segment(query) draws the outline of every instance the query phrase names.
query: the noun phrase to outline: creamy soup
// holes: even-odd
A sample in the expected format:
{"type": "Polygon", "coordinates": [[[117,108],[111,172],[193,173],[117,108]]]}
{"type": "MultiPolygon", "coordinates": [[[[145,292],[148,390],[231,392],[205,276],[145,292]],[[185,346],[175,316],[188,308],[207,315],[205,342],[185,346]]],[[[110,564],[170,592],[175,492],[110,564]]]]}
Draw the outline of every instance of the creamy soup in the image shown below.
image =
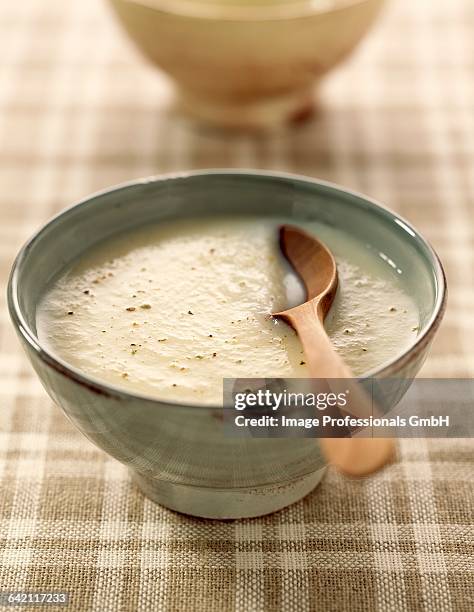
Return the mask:
{"type": "MultiPolygon", "coordinates": [[[[37,327],[40,340],[52,352],[70,364],[94,377],[132,391],[181,402],[218,403],[222,400],[222,377],[307,377],[308,370],[301,344],[294,331],[283,322],[273,319],[269,314],[304,301],[304,293],[298,279],[280,253],[278,243],[278,224],[274,219],[222,218],[171,222],[117,236],[91,250],[60,277],[45,295],[38,308],[37,327]]],[[[326,226],[306,223],[305,228],[324,240],[334,253],[338,264],[339,284],[338,294],[326,321],[327,330],[337,350],[356,374],[366,373],[400,353],[417,336],[419,312],[410,297],[403,291],[396,271],[361,242],[326,226]]]]}

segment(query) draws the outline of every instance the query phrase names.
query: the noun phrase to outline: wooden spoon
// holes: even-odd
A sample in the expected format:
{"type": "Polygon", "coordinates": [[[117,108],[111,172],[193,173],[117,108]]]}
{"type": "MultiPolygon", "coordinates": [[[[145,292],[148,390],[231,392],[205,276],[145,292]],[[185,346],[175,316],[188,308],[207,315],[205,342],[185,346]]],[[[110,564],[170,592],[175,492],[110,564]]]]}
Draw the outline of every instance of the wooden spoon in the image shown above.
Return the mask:
{"type": "MultiPolygon", "coordinates": [[[[357,383],[354,375],[335,350],[324,328],[324,320],[333,302],[338,284],[337,267],[333,255],[323,243],[300,228],[284,224],[280,229],[280,247],[283,253],[303,282],[306,289],[306,301],[298,306],[272,314],[291,325],[298,334],[303,345],[311,377],[319,379],[349,379],[345,388],[350,387],[351,405],[358,405],[358,414],[370,415],[373,409],[368,398],[357,383]]],[[[386,438],[324,438],[320,440],[322,449],[328,461],[344,472],[351,475],[365,475],[377,470],[390,460],[394,452],[393,440],[386,438]]]]}

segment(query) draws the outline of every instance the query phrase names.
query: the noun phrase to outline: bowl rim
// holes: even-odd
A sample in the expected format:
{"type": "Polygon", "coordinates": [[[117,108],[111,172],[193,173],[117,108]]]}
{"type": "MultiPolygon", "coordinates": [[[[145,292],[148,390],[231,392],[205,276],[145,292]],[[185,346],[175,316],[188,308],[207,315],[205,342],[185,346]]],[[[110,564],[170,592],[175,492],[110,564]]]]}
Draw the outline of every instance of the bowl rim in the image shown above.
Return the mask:
{"type": "Polygon", "coordinates": [[[159,405],[176,409],[221,409],[222,405],[173,401],[131,391],[103,381],[87,374],[51,352],[43,346],[37,335],[31,328],[26,321],[19,303],[20,286],[19,275],[23,262],[36,241],[61,218],[91,201],[109,194],[141,185],[166,181],[173,181],[195,177],[233,176],[273,178],[293,181],[315,187],[324,187],[337,192],[354,197],[356,202],[368,204],[379,215],[395,223],[406,233],[420,242],[431,260],[436,287],[436,298],[432,313],[416,338],[404,351],[364,374],[361,378],[386,377],[419,355],[430,342],[437,330],[443,317],[447,301],[447,285],[445,271],[437,254],[429,242],[404,218],[375,200],[355,190],[347,189],[332,182],[287,172],[252,169],[204,169],[160,174],[128,181],[94,192],[57,213],[39,228],[22,246],[13,263],[7,287],[7,299],[10,316],[16,330],[43,363],[65,377],[99,395],[118,400],[144,401],[159,405]]]}
{"type": "MultiPolygon", "coordinates": [[[[241,21],[250,22],[281,21],[291,19],[299,19],[317,15],[328,15],[365,4],[383,4],[384,0],[305,0],[287,1],[272,5],[258,4],[254,5],[248,4],[221,3],[216,0],[203,0],[198,2],[190,0],[119,0],[124,4],[136,5],[170,15],[178,17],[216,21],[241,21]]],[[[110,0],[113,5],[116,0],[110,0]]]]}

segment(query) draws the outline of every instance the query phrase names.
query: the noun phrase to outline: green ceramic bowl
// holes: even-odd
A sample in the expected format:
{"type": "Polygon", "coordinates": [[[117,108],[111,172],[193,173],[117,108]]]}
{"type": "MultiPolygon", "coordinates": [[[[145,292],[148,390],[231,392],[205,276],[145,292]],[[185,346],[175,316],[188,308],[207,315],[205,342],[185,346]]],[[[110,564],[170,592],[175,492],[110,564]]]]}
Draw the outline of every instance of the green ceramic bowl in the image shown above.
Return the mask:
{"type": "Polygon", "coordinates": [[[47,392],[79,429],[98,446],[130,468],[139,485],[148,496],[168,507],[194,515],[218,518],[230,518],[261,515],[281,508],[297,500],[313,489],[322,477],[324,465],[316,439],[257,439],[224,437],[220,408],[181,405],[125,392],[77,370],[46,350],[38,339],[36,331],[36,308],[45,290],[64,268],[95,244],[116,233],[147,224],[191,216],[247,214],[291,218],[293,222],[319,220],[356,235],[388,263],[396,262],[402,281],[419,308],[420,332],[409,348],[370,374],[382,377],[395,377],[400,381],[393,398],[393,404],[402,396],[420,367],[442,318],[446,296],[445,276],[437,256],[421,235],[404,220],[365,197],[327,183],[296,176],[255,171],[202,171],[135,181],[95,194],[52,219],[23,247],[14,264],[8,288],[8,300],[12,320],[27,354],[47,392]]]}

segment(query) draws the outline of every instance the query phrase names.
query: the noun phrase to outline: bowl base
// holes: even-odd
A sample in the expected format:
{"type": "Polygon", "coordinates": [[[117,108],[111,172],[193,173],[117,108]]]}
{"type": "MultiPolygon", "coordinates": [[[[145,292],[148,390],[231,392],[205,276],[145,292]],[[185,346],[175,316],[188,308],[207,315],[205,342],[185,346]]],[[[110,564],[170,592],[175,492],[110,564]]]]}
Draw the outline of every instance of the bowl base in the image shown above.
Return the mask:
{"type": "Polygon", "coordinates": [[[260,516],[279,510],[303,498],[317,486],[323,477],[326,467],[286,485],[274,485],[251,488],[221,489],[182,485],[151,478],[132,471],[132,477],[144,494],[155,502],[175,511],[194,516],[213,519],[229,519],[248,518],[260,516]]]}
{"type": "Polygon", "coordinates": [[[291,123],[302,121],[311,116],[315,105],[314,91],[312,87],[304,89],[266,97],[246,99],[231,98],[227,99],[210,99],[201,97],[194,92],[182,88],[178,90],[178,107],[191,116],[208,124],[225,128],[258,131],[270,130],[291,123]]]}

